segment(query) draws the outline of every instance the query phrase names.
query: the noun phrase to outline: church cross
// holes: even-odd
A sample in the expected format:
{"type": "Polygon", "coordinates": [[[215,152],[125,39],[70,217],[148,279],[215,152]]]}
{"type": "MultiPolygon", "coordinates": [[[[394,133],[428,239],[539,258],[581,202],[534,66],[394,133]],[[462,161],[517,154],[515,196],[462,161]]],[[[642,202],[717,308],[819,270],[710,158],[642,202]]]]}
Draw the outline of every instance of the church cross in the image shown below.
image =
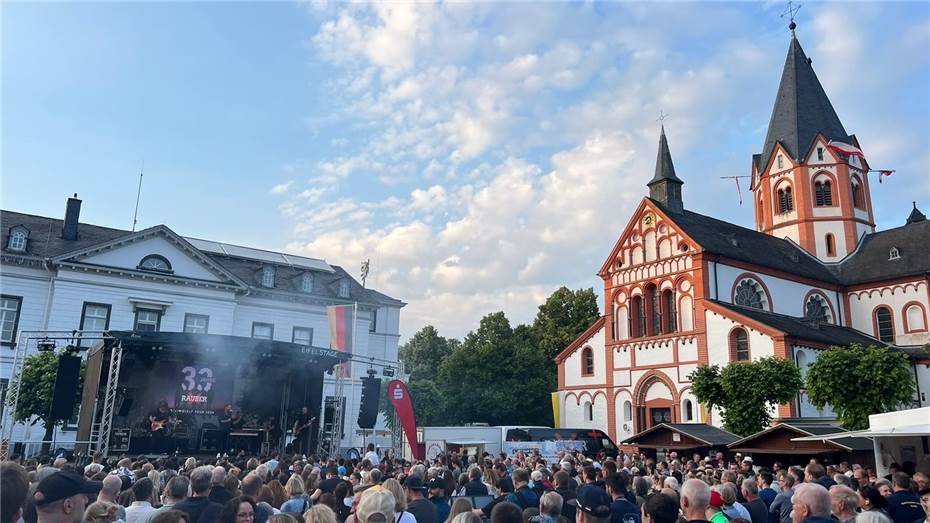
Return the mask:
{"type": "Polygon", "coordinates": [[[795,16],[802,6],[802,4],[796,3],[791,0],[788,0],[786,8],[784,12],[779,16],[782,18],[788,17],[790,22],[789,27],[792,33],[794,37],[796,25],[795,20],[795,16]]]}

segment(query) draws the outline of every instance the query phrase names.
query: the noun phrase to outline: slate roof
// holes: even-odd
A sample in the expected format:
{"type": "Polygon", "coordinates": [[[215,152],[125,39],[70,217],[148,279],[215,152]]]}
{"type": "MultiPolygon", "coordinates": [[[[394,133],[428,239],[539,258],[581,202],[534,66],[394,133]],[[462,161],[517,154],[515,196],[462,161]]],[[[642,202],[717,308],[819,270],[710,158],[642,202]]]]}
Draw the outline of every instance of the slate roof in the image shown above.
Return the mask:
{"type": "Polygon", "coordinates": [[[681,213],[669,213],[661,202],[649,199],[671,217],[674,223],[708,252],[736,260],[747,262],[797,275],[835,284],[840,282],[836,275],[822,263],[792,242],[727,222],[686,210],[681,213]]]}
{"type": "Polygon", "coordinates": [[[695,439],[706,443],[710,446],[725,446],[741,438],[739,436],[709,424],[699,423],[661,423],[650,428],[631,437],[626,439],[621,443],[635,444],[635,441],[646,434],[657,430],[664,429],[672,430],[689,436],[695,439]]]}
{"type": "Polygon", "coordinates": [[[913,202],[913,208],[911,212],[906,221],[906,224],[910,224],[927,220],[926,216],[918,209],[916,205],[916,201],[913,202]]]}
{"type": "Polygon", "coordinates": [[[930,273],[930,221],[921,220],[900,227],[865,235],[856,250],[849,256],[837,265],[835,269],[843,283],[850,285],[930,273]],[[893,247],[899,250],[900,259],[890,260],[890,251],[893,247]]]}
{"type": "MultiPolygon", "coordinates": [[[[752,441],[775,430],[787,429],[805,436],[811,436],[833,434],[847,431],[841,427],[833,425],[813,423],[809,424],[802,422],[782,422],[745,437],[740,438],[728,445],[732,449],[745,449],[752,448],[752,441]]],[[[845,438],[841,440],[829,441],[827,445],[833,445],[855,451],[869,451],[873,449],[872,441],[867,438],[845,438]]]]}
{"type": "Polygon", "coordinates": [[[777,142],[781,143],[792,157],[798,160],[807,153],[819,131],[830,140],[848,142],[855,139],[848,135],[814,71],[809,60],[797,39],[792,37],[779,86],[762,153],[757,162],[757,168],[761,171],[769,162],[777,142]]]}
{"type": "MultiPolygon", "coordinates": [[[[0,226],[2,230],[2,248],[6,247],[10,228],[20,224],[30,230],[25,255],[41,259],[55,257],[130,235],[131,231],[80,223],[78,230],[78,239],[73,241],[60,238],[63,220],[4,210],[0,210],[0,226]]],[[[348,278],[350,282],[350,299],[368,303],[402,306],[403,302],[372,289],[363,288],[356,280],[340,267],[332,266],[336,273],[314,272],[314,296],[321,296],[343,301],[347,299],[338,297],[338,279],[348,278]]],[[[266,262],[235,257],[230,257],[201,251],[205,255],[253,287],[260,288],[260,276],[262,267],[266,262]]],[[[276,264],[275,289],[305,295],[300,290],[300,277],[307,269],[276,264]]],[[[3,254],[19,256],[23,253],[2,250],[3,254]]]]}
{"type": "Polygon", "coordinates": [[[683,184],[683,181],[677,177],[675,171],[663,125],[661,130],[654,177],[647,185],[651,185],[666,180],[677,182],[683,184]]]}
{"type": "Polygon", "coordinates": [[[727,303],[715,300],[707,300],[728,309],[750,318],[800,340],[804,340],[823,344],[844,346],[856,343],[864,345],[871,345],[884,346],[884,343],[855,329],[831,324],[821,324],[816,327],[800,318],[727,303]]]}

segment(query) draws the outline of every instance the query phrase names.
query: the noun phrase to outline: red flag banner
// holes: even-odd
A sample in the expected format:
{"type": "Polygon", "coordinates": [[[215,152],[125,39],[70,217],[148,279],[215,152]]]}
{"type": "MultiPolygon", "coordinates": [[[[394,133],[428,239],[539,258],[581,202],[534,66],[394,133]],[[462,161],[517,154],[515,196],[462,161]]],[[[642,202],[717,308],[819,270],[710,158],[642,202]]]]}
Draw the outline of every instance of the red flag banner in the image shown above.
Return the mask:
{"type": "Polygon", "coordinates": [[[830,141],[827,145],[828,148],[832,150],[840,153],[847,156],[856,156],[861,158],[865,158],[863,152],[858,148],[853,145],[847,143],[835,141],[830,141]]]}
{"type": "MultiPolygon", "coordinates": [[[[327,311],[329,323],[330,339],[330,348],[334,350],[351,354],[354,350],[354,337],[355,305],[339,305],[327,307],[327,311]]],[[[349,371],[351,363],[344,363],[337,366],[338,371],[342,377],[349,377],[349,371]]]]}
{"type": "Polygon", "coordinates": [[[895,171],[896,170],[881,169],[876,171],[879,173],[878,179],[879,183],[882,183],[882,178],[885,176],[891,176],[895,171]]]}
{"type": "Polygon", "coordinates": [[[389,394],[390,400],[395,410],[415,459],[425,459],[421,454],[417,438],[415,415],[409,391],[405,383],[398,380],[392,380],[389,384],[389,394]]]}

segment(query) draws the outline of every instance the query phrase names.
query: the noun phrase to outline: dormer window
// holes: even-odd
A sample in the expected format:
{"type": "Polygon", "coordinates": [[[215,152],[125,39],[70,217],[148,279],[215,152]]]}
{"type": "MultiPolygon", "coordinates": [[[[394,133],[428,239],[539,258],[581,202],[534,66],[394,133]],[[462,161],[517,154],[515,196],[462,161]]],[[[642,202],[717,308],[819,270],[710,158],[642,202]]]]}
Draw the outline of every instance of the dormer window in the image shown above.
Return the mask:
{"type": "Polygon", "coordinates": [[[262,268],[261,284],[263,287],[272,288],[275,286],[275,269],[272,265],[267,265],[262,268]]]}
{"type": "Polygon", "coordinates": [[[344,298],[350,298],[350,285],[348,279],[342,279],[339,283],[338,293],[339,297],[344,298]]]}
{"type": "Polygon", "coordinates": [[[16,252],[25,252],[29,231],[25,227],[19,226],[11,228],[7,248],[8,250],[16,252]]]}
{"type": "Polygon", "coordinates": [[[301,278],[301,291],[307,293],[311,293],[313,290],[313,275],[310,273],[304,273],[301,278]]]}
{"type": "Polygon", "coordinates": [[[145,257],[141,260],[137,268],[141,270],[160,272],[168,273],[172,272],[172,268],[170,262],[163,256],[153,254],[145,257]]]}
{"type": "Polygon", "coordinates": [[[898,248],[896,247],[892,247],[889,252],[889,260],[895,260],[900,259],[900,253],[898,248]]]}

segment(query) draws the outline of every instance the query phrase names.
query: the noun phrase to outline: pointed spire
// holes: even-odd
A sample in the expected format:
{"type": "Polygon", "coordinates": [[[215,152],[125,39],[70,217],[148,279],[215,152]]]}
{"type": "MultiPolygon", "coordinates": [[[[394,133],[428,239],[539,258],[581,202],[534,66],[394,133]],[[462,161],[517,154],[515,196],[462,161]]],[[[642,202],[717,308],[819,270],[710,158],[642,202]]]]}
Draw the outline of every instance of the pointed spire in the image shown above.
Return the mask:
{"type": "Polygon", "coordinates": [[[913,201],[913,208],[909,216],[906,221],[906,224],[911,224],[926,221],[926,217],[916,206],[916,201],[913,201]]]}
{"type": "Polygon", "coordinates": [[[829,140],[847,141],[848,135],[816,75],[811,65],[811,60],[806,56],[792,29],[791,40],[775,102],[758,168],[762,170],[767,166],[775,149],[776,143],[780,143],[796,161],[801,161],[812,145],[817,134],[822,133],[829,140]]]}
{"type": "Polygon", "coordinates": [[[676,176],[673,163],[664,129],[663,123],[661,129],[654,177],[648,183],[651,198],[663,204],[669,211],[680,213],[684,210],[681,196],[681,188],[683,181],[676,176]]]}

